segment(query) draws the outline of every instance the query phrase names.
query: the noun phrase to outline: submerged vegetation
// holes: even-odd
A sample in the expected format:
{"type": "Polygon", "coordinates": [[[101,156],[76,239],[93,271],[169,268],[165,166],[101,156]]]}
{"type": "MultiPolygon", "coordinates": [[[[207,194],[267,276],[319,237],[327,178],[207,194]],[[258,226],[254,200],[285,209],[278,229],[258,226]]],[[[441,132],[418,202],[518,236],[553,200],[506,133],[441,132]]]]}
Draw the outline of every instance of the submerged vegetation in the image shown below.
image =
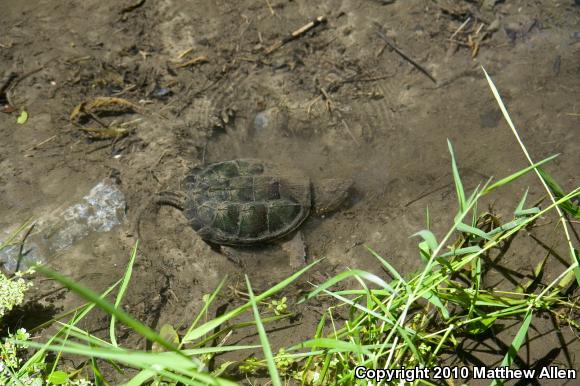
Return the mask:
{"type": "MultiPolygon", "coordinates": [[[[152,384],[233,385],[235,381],[254,375],[271,379],[272,385],[280,385],[292,379],[301,384],[367,384],[365,380],[357,380],[354,369],[358,366],[374,369],[430,368],[444,364],[441,354],[458,352],[464,339],[482,336],[499,324],[508,320],[519,322],[519,328],[503,358],[500,366],[511,366],[524,342],[534,316],[544,313],[577,331],[580,327],[574,317],[579,308],[570,297],[570,290],[580,282],[580,272],[577,252],[572,246],[566,217],[580,218],[578,199],[580,186],[567,193],[540,167],[556,156],[534,163],[520,141],[531,166],[497,181],[488,180],[471,192],[465,192],[451,143],[449,149],[458,207],[453,223],[446,234],[438,239],[430,229],[432,213],[426,212],[426,227],[414,235],[418,240],[418,254],[423,263],[423,269],[405,278],[384,258],[368,247],[369,252],[378,260],[391,279],[356,269],[347,270],[313,287],[298,303],[304,303],[316,297],[332,298],[334,302],[322,316],[311,338],[274,351],[264,327],[269,323],[291,317],[292,301],[277,295],[321,261],[315,261],[263,293],[254,293],[250,280],[246,277],[247,301],[236,308],[212,319],[207,313],[216,303],[226,284],[227,278],[211,293],[203,298],[201,308],[185,333],[179,334],[172,326],[163,325],[158,333],[122,310],[123,298],[131,279],[133,264],[138,257],[138,245],[134,248],[123,277],[102,294],[95,293],[70,279],[43,266],[36,268],[40,273],[55,280],[87,300],[87,304],[75,310],[68,319],[52,320],[59,330],[44,343],[30,340],[29,333],[21,329],[5,337],[0,354],[0,384],[56,384],[79,385],[92,383],[101,385],[110,384],[102,368],[104,364],[120,373],[126,385],[152,384]],[[533,227],[536,220],[555,211],[568,246],[569,265],[548,285],[541,282],[541,274],[551,255],[547,254],[534,269],[534,278],[508,291],[485,287],[483,280],[489,269],[490,254],[508,247],[511,240],[521,231],[533,227]],[[527,204],[527,191],[519,200],[509,221],[503,222],[492,213],[480,209],[481,199],[529,172],[537,173],[551,201],[545,208],[527,204]],[[80,329],[77,324],[97,306],[111,316],[108,337],[80,329]],[[117,340],[119,322],[154,344],[149,352],[121,346],[117,340]],[[244,328],[255,328],[259,337],[259,345],[227,345],[230,331],[244,328]],[[71,370],[61,363],[64,354],[86,357],[82,366],[71,370]],[[218,362],[218,356],[230,352],[239,352],[243,360],[218,362]],[[347,289],[333,290],[338,283],[349,285],[347,289]],[[114,300],[107,300],[116,289],[114,300]],[[28,349],[28,356],[21,355],[28,349]]],[[[0,274],[0,316],[22,302],[29,283],[19,276],[10,279],[0,274]]],[[[519,137],[495,87],[488,76],[489,84],[509,124],[519,141],[519,137]]],[[[425,384],[440,384],[441,380],[406,379],[425,384]]],[[[459,358],[451,359],[454,364],[461,363],[459,358]]],[[[450,374],[447,378],[461,376],[465,374],[450,374]]],[[[492,384],[503,383],[500,378],[492,384]]]]}

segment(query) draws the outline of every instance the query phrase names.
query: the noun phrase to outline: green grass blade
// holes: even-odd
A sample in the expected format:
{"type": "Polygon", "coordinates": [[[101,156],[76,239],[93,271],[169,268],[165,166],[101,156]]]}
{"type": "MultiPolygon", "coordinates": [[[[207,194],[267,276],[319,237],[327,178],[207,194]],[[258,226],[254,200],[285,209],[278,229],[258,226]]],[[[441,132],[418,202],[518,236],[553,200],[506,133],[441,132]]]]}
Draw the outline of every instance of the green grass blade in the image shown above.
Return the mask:
{"type": "MultiPolygon", "coordinates": [[[[187,385],[198,385],[200,381],[207,385],[216,385],[235,386],[235,383],[201,372],[203,365],[200,361],[194,361],[186,356],[185,353],[165,352],[158,353],[129,350],[112,347],[108,349],[77,344],[69,341],[66,346],[54,345],[48,345],[47,349],[54,351],[60,350],[66,353],[99,358],[115,362],[119,362],[142,369],[147,369],[166,376],[171,379],[182,382],[187,385]]],[[[45,346],[35,342],[27,341],[9,340],[17,344],[26,344],[31,347],[38,348],[45,346]]]]}
{"type": "Polygon", "coordinates": [[[514,212],[515,216],[519,216],[519,212],[520,214],[524,209],[524,205],[527,198],[528,192],[529,192],[529,188],[527,188],[523,195],[514,212]]]}
{"type": "MultiPolygon", "coordinates": [[[[487,235],[491,237],[496,235],[510,230],[521,226],[522,224],[529,223],[529,221],[527,217],[521,217],[504,224],[503,224],[487,233],[487,235]]],[[[541,212],[538,211],[529,215],[534,216],[541,212]]]]}
{"type": "MultiPolygon", "coordinates": [[[[17,375],[19,378],[24,377],[30,367],[37,363],[41,363],[45,354],[46,350],[44,349],[40,349],[21,366],[17,375]]],[[[79,308],[79,313],[74,315],[70,322],[72,326],[77,323],[85,317],[95,306],[94,302],[93,304],[86,304],[82,310],[82,312],[79,308]]],[[[50,337],[50,338],[46,344],[47,346],[53,342],[57,338],[66,332],[66,327],[62,327],[57,333],[50,337]]],[[[118,281],[109,287],[101,296],[103,299],[116,288],[120,281],[118,281]]]]}
{"type": "Polygon", "coordinates": [[[324,292],[333,297],[344,303],[349,305],[362,311],[366,314],[370,315],[386,323],[390,326],[394,326],[395,322],[391,314],[385,313],[379,313],[353,301],[338,294],[330,291],[324,290],[324,292]]]}
{"type": "Polygon", "coordinates": [[[452,170],[458,202],[460,210],[459,211],[460,213],[463,212],[467,205],[466,204],[465,194],[463,186],[458,169],[452,145],[449,139],[447,141],[452,163],[452,170]]]}
{"type": "MultiPolygon", "coordinates": [[[[533,316],[533,312],[529,309],[528,309],[521,326],[513,341],[508,350],[500,366],[501,367],[509,367],[513,362],[517,355],[517,353],[525,339],[528,330],[533,316]]],[[[491,384],[493,386],[503,384],[502,380],[495,379],[491,384]]]]}
{"type": "MultiPolygon", "coordinates": [[[[327,319],[327,314],[328,313],[324,312],[319,322],[318,322],[316,330],[314,336],[315,339],[321,337],[324,329],[325,323],[327,319]]],[[[314,360],[314,355],[308,357],[303,367],[302,376],[302,384],[305,384],[307,375],[314,360]]],[[[319,347],[312,347],[310,353],[313,354],[319,347]]]]}
{"type": "Polygon", "coordinates": [[[322,348],[331,349],[337,352],[349,352],[358,354],[362,355],[366,355],[370,356],[371,352],[366,348],[358,344],[348,342],[341,340],[329,338],[318,338],[304,341],[289,348],[289,350],[296,350],[306,348],[322,348]]]}
{"type": "Polygon", "coordinates": [[[478,236],[487,240],[491,240],[491,237],[486,233],[480,229],[475,227],[470,226],[464,223],[459,223],[456,228],[459,231],[470,234],[478,236]]]}
{"type": "Polygon", "coordinates": [[[157,373],[151,370],[142,370],[142,371],[121,386],[139,386],[152,379],[156,374],[157,373]]]}
{"type": "MultiPolygon", "coordinates": [[[[556,198],[560,198],[566,195],[563,190],[560,186],[549,173],[542,169],[538,167],[538,171],[543,179],[555,196],[556,198]]],[[[560,208],[576,218],[580,218],[580,205],[575,204],[570,200],[568,200],[561,204],[560,203],[560,208]]]]}
{"type": "Polygon", "coordinates": [[[453,250],[439,255],[439,258],[443,258],[455,256],[460,256],[472,253],[476,253],[481,251],[481,247],[477,246],[479,245],[475,245],[473,246],[456,249],[453,250]]]}
{"type": "MultiPolygon", "coordinates": [[[[191,331],[195,328],[201,319],[206,313],[209,307],[213,302],[217,296],[221,291],[223,287],[227,281],[227,274],[221,281],[205,302],[202,308],[184,335],[186,336],[190,336],[191,331]]],[[[183,339],[179,346],[181,348],[185,342],[183,339]]]]}
{"type": "Polygon", "coordinates": [[[29,218],[10,234],[7,238],[0,242],[0,250],[1,250],[11,245],[15,238],[28,227],[30,226],[32,222],[32,218],[29,218]]]}
{"type": "MultiPolygon", "coordinates": [[[[555,205],[557,200],[539,170],[535,167],[535,171],[543,186],[549,195],[552,202],[555,206],[568,246],[572,265],[576,265],[576,269],[574,271],[577,283],[580,284],[580,262],[574,248],[567,222],[559,206],[555,205]]],[[[490,77],[482,66],[482,69],[488,82],[488,84],[501,110],[503,115],[519,144],[529,164],[534,166],[534,164],[514,125],[495,85],[490,77]]]]}
{"type": "MultiPolygon", "coordinates": [[[[251,307],[251,302],[247,302],[247,303],[231,311],[226,314],[212,320],[196,328],[183,337],[182,341],[185,343],[191,342],[202,337],[216,328],[228,320],[242,313],[251,307]]],[[[317,260],[292,275],[256,297],[256,302],[259,302],[271,296],[280,291],[302,275],[316,264],[322,260],[317,260]]]]}
{"type": "Polygon", "coordinates": [[[444,319],[449,319],[450,315],[448,310],[445,306],[441,300],[439,296],[437,296],[436,292],[431,291],[424,295],[425,299],[438,308],[441,312],[444,319]]]}
{"type": "Polygon", "coordinates": [[[319,285],[311,292],[304,298],[300,300],[297,304],[301,303],[316,296],[316,295],[337,283],[351,277],[359,277],[363,278],[380,286],[385,289],[392,291],[392,289],[389,284],[377,276],[368,272],[356,269],[352,269],[341,273],[329,279],[323,283],[319,285]]]}
{"type": "Polygon", "coordinates": [[[79,284],[73,280],[43,266],[37,266],[36,269],[44,275],[52,279],[57,281],[82,297],[90,301],[109,314],[115,316],[121,322],[152,342],[156,342],[168,350],[181,354],[177,348],[160,337],[156,332],[132,317],[124,311],[116,307],[102,298],[95,292],[79,284]]]}
{"type": "Polygon", "coordinates": [[[404,284],[406,284],[406,282],[403,278],[394,267],[383,258],[376,252],[372,249],[369,247],[365,246],[365,247],[374,257],[378,259],[394,278],[404,284]]]}
{"type": "Polygon", "coordinates": [[[559,156],[559,154],[555,154],[543,160],[533,164],[509,176],[505,177],[499,181],[492,184],[482,191],[482,195],[485,195],[496,189],[509,183],[517,179],[531,171],[535,169],[539,169],[538,167],[550,161],[551,161],[559,156]]]}
{"type": "MultiPolygon", "coordinates": [[[[135,259],[137,255],[138,244],[138,240],[135,244],[131,254],[131,256],[122,281],[121,286],[117,295],[114,306],[118,309],[120,305],[129,283],[131,276],[135,259]]],[[[116,319],[115,314],[111,316],[110,326],[109,330],[111,343],[115,346],[117,346],[116,336],[115,331],[115,323],[116,319]]]]}
{"type": "Polygon", "coordinates": [[[255,321],[256,321],[256,328],[258,332],[260,341],[262,345],[263,352],[265,357],[271,381],[274,386],[282,386],[281,382],[276,366],[266,332],[262,323],[257,305],[256,298],[254,295],[249,279],[247,275],[245,275],[245,278],[255,321]]]}
{"type": "Polygon", "coordinates": [[[410,237],[414,237],[418,236],[422,238],[427,244],[430,250],[430,255],[437,249],[438,245],[435,235],[430,231],[428,230],[422,230],[418,232],[417,232],[410,237]]]}

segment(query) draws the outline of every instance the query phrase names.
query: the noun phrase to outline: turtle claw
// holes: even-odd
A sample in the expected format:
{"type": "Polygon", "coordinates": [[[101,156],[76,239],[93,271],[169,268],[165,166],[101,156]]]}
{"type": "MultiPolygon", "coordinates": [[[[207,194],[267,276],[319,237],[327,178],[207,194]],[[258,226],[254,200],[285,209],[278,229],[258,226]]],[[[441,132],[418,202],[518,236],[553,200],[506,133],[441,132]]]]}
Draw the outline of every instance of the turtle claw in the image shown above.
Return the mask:
{"type": "Polygon", "coordinates": [[[239,253],[234,248],[227,246],[223,245],[219,247],[219,252],[223,255],[230,261],[239,267],[239,268],[244,269],[247,267],[240,257],[239,253]]]}
{"type": "Polygon", "coordinates": [[[291,239],[282,243],[281,247],[289,256],[290,260],[289,264],[292,268],[297,269],[302,267],[306,264],[307,260],[306,253],[306,247],[303,236],[302,232],[298,231],[294,235],[291,239]]]}

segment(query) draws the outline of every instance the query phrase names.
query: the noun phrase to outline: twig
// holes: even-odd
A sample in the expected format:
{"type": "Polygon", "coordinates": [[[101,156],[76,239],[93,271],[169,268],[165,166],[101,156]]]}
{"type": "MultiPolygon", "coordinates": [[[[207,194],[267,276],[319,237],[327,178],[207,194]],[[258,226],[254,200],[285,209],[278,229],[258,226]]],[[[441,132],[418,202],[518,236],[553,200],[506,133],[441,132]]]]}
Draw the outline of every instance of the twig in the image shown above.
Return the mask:
{"type": "Polygon", "coordinates": [[[177,57],[177,59],[182,59],[186,56],[193,51],[193,48],[189,48],[180,53],[177,57]]]}
{"type": "Polygon", "coordinates": [[[343,85],[351,83],[355,83],[372,82],[376,81],[390,78],[394,76],[394,74],[375,76],[370,77],[366,78],[361,77],[358,73],[350,77],[339,81],[335,81],[328,85],[327,89],[332,92],[334,92],[340,88],[343,85]]]}
{"type": "Polygon", "coordinates": [[[330,113],[332,113],[333,107],[334,104],[327,91],[322,87],[318,88],[323,95],[323,96],[326,102],[327,111],[330,113]]]}
{"type": "Polygon", "coordinates": [[[471,19],[471,17],[468,17],[457,29],[452,35],[449,39],[452,40],[470,21],[471,19]]]}
{"type": "Polygon", "coordinates": [[[4,76],[0,82],[0,98],[2,98],[2,94],[6,91],[12,82],[13,80],[17,78],[17,74],[14,72],[9,72],[8,74],[4,76]]]}
{"type": "Polygon", "coordinates": [[[199,56],[194,58],[190,60],[176,65],[177,68],[181,68],[191,66],[198,64],[205,63],[209,61],[209,59],[207,56],[203,55],[204,56],[199,56]]]}
{"type": "Polygon", "coordinates": [[[140,7],[144,4],[146,0],[138,0],[137,2],[122,9],[121,9],[119,13],[122,14],[130,12],[140,7]]]}
{"type": "Polygon", "coordinates": [[[39,67],[24,74],[17,78],[7,87],[5,92],[6,96],[6,98],[10,106],[16,107],[12,100],[12,92],[19,83],[26,78],[44,69],[46,65],[43,65],[39,67]]]}
{"type": "Polygon", "coordinates": [[[86,111],[92,118],[93,119],[104,128],[109,128],[109,125],[102,121],[96,114],[91,111],[86,111]]]}
{"type": "Polygon", "coordinates": [[[293,32],[288,36],[278,41],[269,47],[265,49],[265,53],[268,55],[270,54],[284,45],[300,37],[315,27],[321,24],[326,22],[326,17],[320,16],[298,29],[293,32]]]}
{"type": "Polygon", "coordinates": [[[341,119],[341,121],[343,125],[347,132],[353,140],[357,145],[360,145],[359,141],[356,138],[350,129],[349,125],[347,123],[344,119],[341,119]]]}
{"type": "Polygon", "coordinates": [[[16,272],[20,270],[20,266],[23,258],[25,254],[24,253],[24,246],[27,239],[30,235],[32,231],[36,224],[34,223],[29,227],[21,241],[20,244],[17,263],[15,271],[16,272]]]}
{"type": "Polygon", "coordinates": [[[307,116],[310,117],[313,105],[320,99],[323,97],[320,95],[319,95],[311,100],[307,105],[307,116]]]}
{"type": "Polygon", "coordinates": [[[444,189],[452,184],[448,183],[446,184],[441,186],[434,189],[432,189],[423,192],[413,199],[407,202],[404,206],[404,207],[408,207],[414,203],[432,194],[444,189]]]}
{"type": "Polygon", "coordinates": [[[25,73],[16,79],[11,85],[8,91],[6,92],[10,91],[16,87],[21,81],[30,76],[44,69],[46,65],[42,65],[42,66],[25,73]]]}
{"type": "Polygon", "coordinates": [[[43,145],[53,140],[57,137],[57,135],[53,135],[53,136],[38,143],[30,147],[25,150],[26,151],[34,150],[43,145]]]}
{"type": "Polygon", "coordinates": [[[265,0],[265,2],[266,2],[270,12],[273,17],[275,15],[275,13],[269,0],[265,0]]]}
{"type": "Polygon", "coordinates": [[[390,41],[383,32],[379,30],[377,33],[380,38],[392,49],[404,59],[410,63],[417,69],[424,74],[433,82],[437,85],[437,80],[422,66],[408,56],[402,51],[392,43],[390,41]]]}

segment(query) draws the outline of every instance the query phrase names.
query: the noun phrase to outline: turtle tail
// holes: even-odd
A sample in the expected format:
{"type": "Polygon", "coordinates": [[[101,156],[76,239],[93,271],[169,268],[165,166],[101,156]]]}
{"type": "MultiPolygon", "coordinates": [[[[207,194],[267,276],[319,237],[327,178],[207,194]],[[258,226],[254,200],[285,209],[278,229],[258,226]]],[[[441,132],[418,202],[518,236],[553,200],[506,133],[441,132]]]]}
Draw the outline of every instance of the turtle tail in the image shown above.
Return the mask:
{"type": "Polygon", "coordinates": [[[164,191],[158,193],[154,200],[157,205],[166,205],[174,207],[180,210],[184,210],[185,204],[185,196],[183,193],[179,193],[168,191],[164,191]]]}
{"type": "Polygon", "coordinates": [[[134,227],[134,234],[136,234],[138,239],[141,239],[141,235],[140,228],[143,216],[147,212],[151,210],[156,208],[161,205],[168,205],[176,208],[183,211],[185,204],[185,198],[184,194],[167,191],[163,191],[158,193],[155,197],[146,204],[142,206],[137,215],[137,218],[134,227]]]}

